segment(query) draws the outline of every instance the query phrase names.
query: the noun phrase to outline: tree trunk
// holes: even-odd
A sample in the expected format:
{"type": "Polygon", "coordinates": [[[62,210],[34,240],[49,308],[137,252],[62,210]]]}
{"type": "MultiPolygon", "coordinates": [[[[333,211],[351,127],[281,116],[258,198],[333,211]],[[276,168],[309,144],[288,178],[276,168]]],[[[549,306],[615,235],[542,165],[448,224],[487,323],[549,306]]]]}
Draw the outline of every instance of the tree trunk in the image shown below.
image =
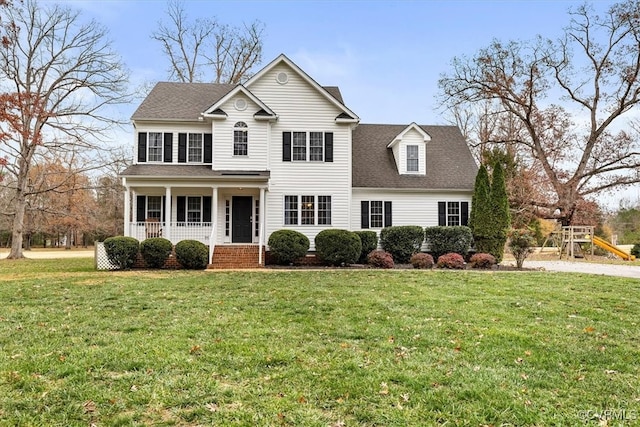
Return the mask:
{"type": "Polygon", "coordinates": [[[23,233],[24,219],[26,208],[26,200],[23,190],[22,192],[19,187],[16,191],[17,195],[16,199],[15,212],[12,229],[11,250],[7,258],[10,259],[20,259],[24,258],[22,247],[23,241],[23,233]]]}

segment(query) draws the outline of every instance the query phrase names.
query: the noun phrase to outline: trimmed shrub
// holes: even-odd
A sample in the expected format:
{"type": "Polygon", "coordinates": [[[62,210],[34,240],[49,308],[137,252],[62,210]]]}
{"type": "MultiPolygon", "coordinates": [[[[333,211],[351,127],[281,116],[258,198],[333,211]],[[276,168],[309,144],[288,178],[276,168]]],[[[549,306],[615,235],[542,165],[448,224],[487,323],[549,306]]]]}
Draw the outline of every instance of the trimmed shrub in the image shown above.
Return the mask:
{"type": "Polygon", "coordinates": [[[640,243],[637,243],[636,245],[635,243],[630,252],[630,254],[635,256],[636,258],[640,258],[640,243]]]}
{"type": "Polygon", "coordinates": [[[171,253],[173,246],[171,242],[167,239],[158,237],[156,238],[150,238],[143,241],[140,245],[140,252],[148,268],[162,268],[171,253]]]}
{"type": "Polygon", "coordinates": [[[382,249],[388,252],[392,255],[395,262],[403,264],[408,263],[412,255],[420,251],[424,238],[424,230],[419,226],[394,226],[382,228],[380,235],[380,241],[382,249]]]}
{"type": "Polygon", "coordinates": [[[469,252],[473,238],[470,228],[466,226],[435,226],[425,228],[425,238],[429,247],[429,251],[433,256],[436,259],[445,254],[452,253],[456,253],[464,256],[469,252]]]}
{"type": "Polygon", "coordinates": [[[465,267],[464,259],[461,254],[455,253],[450,253],[442,255],[438,258],[437,265],[438,268],[455,269],[464,269],[465,267]]]}
{"type": "Polygon", "coordinates": [[[360,256],[358,260],[359,263],[363,264],[367,262],[367,257],[369,253],[377,249],[378,245],[378,237],[375,231],[364,230],[362,231],[354,231],[360,237],[362,248],[360,256]]]}
{"type": "Polygon", "coordinates": [[[204,243],[194,240],[182,240],[175,247],[176,258],[183,268],[198,270],[205,269],[209,262],[209,249],[204,243]]]}
{"type": "Polygon", "coordinates": [[[533,233],[526,229],[510,230],[509,237],[508,246],[512,254],[516,260],[516,264],[517,268],[522,268],[524,261],[534,250],[533,246],[536,244],[533,233]]]}
{"type": "Polygon", "coordinates": [[[274,259],[279,264],[288,264],[292,263],[299,258],[305,256],[310,246],[309,239],[303,234],[294,230],[282,229],[276,231],[271,234],[268,240],[268,244],[270,252],[274,259]]]}
{"type": "Polygon", "coordinates": [[[423,253],[416,253],[411,257],[410,262],[415,269],[431,269],[434,265],[434,261],[433,257],[429,254],[423,253]]]}
{"type": "Polygon", "coordinates": [[[324,263],[330,265],[348,265],[357,262],[362,250],[362,244],[359,236],[355,233],[347,230],[337,229],[328,229],[322,231],[315,236],[315,247],[318,258],[324,263]]]}
{"type": "Polygon", "coordinates": [[[139,244],[138,240],[132,237],[117,236],[105,239],[104,244],[105,250],[110,261],[120,269],[130,269],[135,264],[139,250],[139,244]]]}
{"type": "Polygon", "coordinates": [[[370,265],[377,268],[389,269],[394,268],[394,262],[393,258],[391,254],[382,250],[374,250],[368,255],[367,260],[370,265]]]}
{"type": "Polygon", "coordinates": [[[470,262],[473,268],[484,269],[490,269],[496,264],[496,260],[494,256],[490,254],[486,253],[476,253],[470,257],[470,262]]]}

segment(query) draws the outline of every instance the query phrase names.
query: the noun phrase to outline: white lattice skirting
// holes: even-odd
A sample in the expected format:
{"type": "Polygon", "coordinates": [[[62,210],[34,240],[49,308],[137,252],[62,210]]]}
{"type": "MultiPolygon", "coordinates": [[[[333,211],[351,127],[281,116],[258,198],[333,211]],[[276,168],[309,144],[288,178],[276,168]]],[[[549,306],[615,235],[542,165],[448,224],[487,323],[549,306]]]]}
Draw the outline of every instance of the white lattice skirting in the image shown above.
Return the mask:
{"type": "Polygon", "coordinates": [[[110,261],[107,255],[105,247],[103,242],[95,242],[95,266],[97,270],[116,270],[119,268],[110,261]]]}

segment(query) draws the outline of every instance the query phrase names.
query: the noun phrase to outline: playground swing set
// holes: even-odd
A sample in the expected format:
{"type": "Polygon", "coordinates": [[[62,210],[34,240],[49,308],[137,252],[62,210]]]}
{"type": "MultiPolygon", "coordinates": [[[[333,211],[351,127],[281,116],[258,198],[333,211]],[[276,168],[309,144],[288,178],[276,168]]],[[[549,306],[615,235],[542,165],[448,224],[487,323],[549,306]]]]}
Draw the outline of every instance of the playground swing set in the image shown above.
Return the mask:
{"type": "MultiPolygon", "coordinates": [[[[603,239],[594,235],[594,226],[564,226],[561,230],[554,231],[550,237],[556,244],[559,249],[560,260],[566,255],[567,259],[586,258],[587,255],[582,245],[586,243],[590,243],[589,250],[591,256],[594,256],[594,247],[597,246],[625,260],[634,261],[636,257],[603,239]]],[[[547,244],[545,240],[543,247],[547,244]]]]}

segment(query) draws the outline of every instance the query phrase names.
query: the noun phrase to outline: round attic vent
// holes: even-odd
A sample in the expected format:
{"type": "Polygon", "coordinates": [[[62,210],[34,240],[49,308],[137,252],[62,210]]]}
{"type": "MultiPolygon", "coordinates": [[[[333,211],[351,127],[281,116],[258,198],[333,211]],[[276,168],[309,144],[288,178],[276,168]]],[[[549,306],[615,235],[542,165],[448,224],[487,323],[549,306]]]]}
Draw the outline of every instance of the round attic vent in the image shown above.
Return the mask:
{"type": "Polygon", "coordinates": [[[234,104],[236,110],[242,111],[246,109],[247,107],[247,102],[246,100],[242,98],[237,98],[234,104]]]}
{"type": "Polygon", "coordinates": [[[279,72],[276,77],[277,82],[281,84],[286,84],[288,81],[288,74],[285,72],[279,72]]]}

